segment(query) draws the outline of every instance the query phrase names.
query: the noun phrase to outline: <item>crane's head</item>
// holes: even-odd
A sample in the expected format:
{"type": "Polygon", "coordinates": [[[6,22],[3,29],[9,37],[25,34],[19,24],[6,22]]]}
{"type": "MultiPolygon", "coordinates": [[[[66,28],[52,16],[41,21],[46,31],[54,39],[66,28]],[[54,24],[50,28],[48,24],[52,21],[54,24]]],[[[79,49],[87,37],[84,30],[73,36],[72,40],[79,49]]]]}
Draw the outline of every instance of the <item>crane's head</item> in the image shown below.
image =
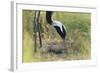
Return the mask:
{"type": "Polygon", "coordinates": [[[46,11],[46,19],[49,24],[52,25],[52,16],[53,12],[51,11],[46,11]]]}

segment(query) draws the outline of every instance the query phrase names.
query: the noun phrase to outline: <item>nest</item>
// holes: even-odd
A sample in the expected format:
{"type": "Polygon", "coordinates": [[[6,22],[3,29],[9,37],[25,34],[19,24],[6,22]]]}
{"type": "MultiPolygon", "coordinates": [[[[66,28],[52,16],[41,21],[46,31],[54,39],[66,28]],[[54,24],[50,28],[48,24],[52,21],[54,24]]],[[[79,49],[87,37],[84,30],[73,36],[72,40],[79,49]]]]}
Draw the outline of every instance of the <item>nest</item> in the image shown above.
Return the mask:
{"type": "Polygon", "coordinates": [[[51,52],[59,54],[57,53],[63,53],[67,52],[67,48],[66,44],[61,43],[63,44],[59,43],[61,44],[55,43],[48,43],[50,44],[46,44],[44,45],[40,48],[42,52],[51,52]]]}

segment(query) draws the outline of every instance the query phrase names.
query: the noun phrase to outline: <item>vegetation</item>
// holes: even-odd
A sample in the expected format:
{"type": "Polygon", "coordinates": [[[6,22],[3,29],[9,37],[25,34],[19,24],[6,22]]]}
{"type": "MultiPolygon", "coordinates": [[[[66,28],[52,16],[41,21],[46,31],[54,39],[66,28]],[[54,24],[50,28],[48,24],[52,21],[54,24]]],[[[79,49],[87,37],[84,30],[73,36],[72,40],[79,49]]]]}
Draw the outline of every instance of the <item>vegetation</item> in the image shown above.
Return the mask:
{"type": "MultiPolygon", "coordinates": [[[[23,17],[22,15],[23,19],[23,62],[35,62],[46,61],[50,61],[67,60],[83,60],[90,59],[91,55],[91,14],[89,13],[69,12],[54,12],[53,19],[57,20],[61,22],[66,26],[67,32],[67,45],[66,43],[67,47],[67,51],[68,49],[67,53],[58,54],[51,52],[41,52],[41,48],[39,46],[39,39],[37,34],[37,50],[36,54],[33,50],[34,50],[34,23],[33,25],[34,19],[34,12],[36,11],[28,10],[23,10],[23,17]]],[[[47,23],[45,17],[45,11],[41,11],[40,21],[41,25],[41,33],[42,41],[43,45],[45,45],[53,43],[59,44],[58,45],[62,43],[62,40],[57,33],[54,28],[47,23]]],[[[38,29],[37,32],[38,34],[38,29]]]]}

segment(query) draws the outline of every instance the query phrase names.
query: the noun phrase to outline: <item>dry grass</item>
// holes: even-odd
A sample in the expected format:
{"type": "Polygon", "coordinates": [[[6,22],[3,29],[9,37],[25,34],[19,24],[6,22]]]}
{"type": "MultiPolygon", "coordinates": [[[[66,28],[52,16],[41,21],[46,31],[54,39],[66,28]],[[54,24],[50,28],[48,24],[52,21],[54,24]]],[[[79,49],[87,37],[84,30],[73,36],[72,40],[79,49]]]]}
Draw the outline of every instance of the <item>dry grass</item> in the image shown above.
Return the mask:
{"type": "MultiPolygon", "coordinates": [[[[34,40],[32,36],[33,36],[33,26],[32,22],[34,14],[34,11],[28,10],[23,10],[23,30],[24,28],[23,35],[23,62],[32,62],[49,61],[56,61],[63,60],[61,61],[68,60],[83,60],[90,59],[91,53],[91,35],[90,37],[91,29],[91,14],[87,13],[79,13],[63,12],[64,13],[60,12],[54,14],[54,19],[56,19],[60,21],[66,26],[68,34],[67,32],[67,45],[66,43],[67,47],[67,52],[62,53],[46,52],[41,52],[41,48],[39,48],[39,42],[37,38],[37,43],[38,41],[37,49],[38,47],[37,53],[35,53],[33,52],[34,48],[34,40]]],[[[53,28],[46,23],[45,18],[43,18],[41,24],[42,22],[42,38],[43,46],[46,45],[53,43],[57,43],[55,44],[58,45],[58,46],[62,44],[62,40],[57,33],[54,28],[53,28]]],[[[42,16],[44,16],[45,12],[42,12],[42,16]]]]}

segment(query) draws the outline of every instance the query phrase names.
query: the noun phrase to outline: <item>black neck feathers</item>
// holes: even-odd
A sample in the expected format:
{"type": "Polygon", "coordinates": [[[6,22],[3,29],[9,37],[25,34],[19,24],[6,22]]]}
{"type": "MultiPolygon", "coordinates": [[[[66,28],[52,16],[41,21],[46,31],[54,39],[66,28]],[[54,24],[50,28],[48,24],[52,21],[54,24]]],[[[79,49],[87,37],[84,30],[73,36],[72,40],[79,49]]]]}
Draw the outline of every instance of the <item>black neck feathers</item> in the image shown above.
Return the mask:
{"type": "Polygon", "coordinates": [[[52,13],[54,12],[50,11],[46,11],[46,19],[49,24],[52,25],[52,13]]]}

